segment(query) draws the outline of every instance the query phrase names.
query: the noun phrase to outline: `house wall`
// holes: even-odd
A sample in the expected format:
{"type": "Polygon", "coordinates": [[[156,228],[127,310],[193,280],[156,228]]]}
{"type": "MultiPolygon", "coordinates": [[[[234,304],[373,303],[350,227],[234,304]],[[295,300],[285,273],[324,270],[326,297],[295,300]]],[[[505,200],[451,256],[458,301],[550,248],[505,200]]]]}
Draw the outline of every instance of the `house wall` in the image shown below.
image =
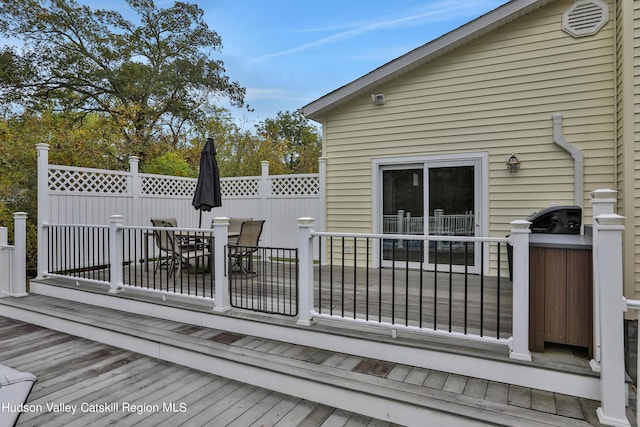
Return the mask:
{"type": "Polygon", "coordinates": [[[640,3],[616,0],[616,19],[615,23],[616,45],[616,85],[617,119],[616,124],[618,200],[618,213],[625,216],[624,257],[625,268],[624,281],[626,298],[637,299],[640,295],[640,213],[637,209],[640,201],[640,168],[636,167],[640,154],[640,129],[637,125],[640,121],[640,46],[634,36],[640,32],[640,3]]]}
{"type": "Polygon", "coordinates": [[[633,45],[633,67],[628,67],[629,71],[633,73],[633,104],[628,114],[632,115],[633,130],[631,138],[627,140],[634,153],[632,157],[633,163],[629,164],[633,171],[634,182],[633,197],[633,204],[629,207],[627,215],[634,220],[632,224],[627,224],[627,228],[633,233],[634,241],[625,248],[626,263],[634,266],[633,272],[625,278],[625,294],[629,298],[640,299],[640,212],[638,208],[640,204],[640,169],[637,165],[640,158],[640,128],[638,124],[640,120],[640,44],[637,36],[640,32],[640,2],[634,2],[630,4],[633,8],[633,28],[629,33],[628,39],[633,45]]]}
{"type": "MultiPolygon", "coordinates": [[[[594,36],[574,38],[561,29],[562,14],[574,1],[559,1],[515,21],[371,91],[386,94],[386,105],[374,106],[368,93],[329,112],[324,118],[324,154],[327,158],[327,229],[331,231],[372,232],[372,161],[377,158],[458,153],[486,152],[489,156],[489,235],[499,237],[509,233],[509,221],[523,218],[551,203],[574,204],[573,161],[570,155],[552,141],[552,113],[561,113],[563,117],[563,133],[566,140],[585,153],[584,199],[588,201],[590,191],[599,188],[615,188],[615,116],[614,111],[613,24],[612,19],[594,36]],[[514,174],[507,171],[505,162],[513,151],[523,161],[521,170],[514,174]]],[[[591,207],[585,202],[585,224],[591,224],[591,207]]]]}

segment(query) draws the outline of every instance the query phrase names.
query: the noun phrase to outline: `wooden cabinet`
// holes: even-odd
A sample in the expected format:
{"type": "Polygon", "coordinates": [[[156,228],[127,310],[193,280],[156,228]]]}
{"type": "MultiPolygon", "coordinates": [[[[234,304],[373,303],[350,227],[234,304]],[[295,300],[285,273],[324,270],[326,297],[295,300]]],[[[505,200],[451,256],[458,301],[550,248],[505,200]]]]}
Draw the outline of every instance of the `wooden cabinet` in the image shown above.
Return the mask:
{"type": "Polygon", "coordinates": [[[592,355],[593,303],[592,292],[592,253],[590,249],[542,247],[530,247],[530,351],[543,352],[545,342],[558,343],[581,347],[587,347],[592,355]]]}

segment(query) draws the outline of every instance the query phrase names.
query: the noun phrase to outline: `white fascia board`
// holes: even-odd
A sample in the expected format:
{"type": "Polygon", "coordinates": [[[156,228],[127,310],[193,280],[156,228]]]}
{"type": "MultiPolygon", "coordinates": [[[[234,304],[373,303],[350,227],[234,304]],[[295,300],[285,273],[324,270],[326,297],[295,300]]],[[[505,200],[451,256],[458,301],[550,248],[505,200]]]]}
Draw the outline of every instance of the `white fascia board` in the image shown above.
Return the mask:
{"type": "Polygon", "coordinates": [[[513,0],[448,33],[399,57],[359,78],[302,107],[299,111],[306,117],[315,120],[321,119],[323,113],[346,101],[355,95],[365,92],[373,86],[379,85],[467,43],[485,34],[494,29],[548,4],[555,0],[513,0]]]}

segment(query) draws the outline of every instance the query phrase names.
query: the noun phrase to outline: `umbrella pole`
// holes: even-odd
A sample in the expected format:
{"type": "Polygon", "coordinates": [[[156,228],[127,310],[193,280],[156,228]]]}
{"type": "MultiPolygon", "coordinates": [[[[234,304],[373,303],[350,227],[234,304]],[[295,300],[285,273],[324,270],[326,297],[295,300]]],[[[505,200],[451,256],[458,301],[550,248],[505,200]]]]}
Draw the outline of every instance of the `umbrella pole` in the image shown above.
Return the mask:
{"type": "Polygon", "coordinates": [[[199,210],[199,228],[202,228],[202,210],[199,210]]]}

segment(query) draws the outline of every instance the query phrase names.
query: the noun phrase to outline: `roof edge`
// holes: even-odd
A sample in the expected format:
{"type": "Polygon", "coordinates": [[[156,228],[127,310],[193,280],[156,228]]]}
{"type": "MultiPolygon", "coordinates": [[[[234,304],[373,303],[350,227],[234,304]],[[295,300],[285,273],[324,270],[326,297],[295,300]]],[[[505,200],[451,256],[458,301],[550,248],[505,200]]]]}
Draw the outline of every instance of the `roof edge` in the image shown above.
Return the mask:
{"type": "Polygon", "coordinates": [[[462,45],[496,28],[512,21],[523,15],[553,2],[555,0],[513,0],[505,4],[401,56],[300,108],[304,116],[311,119],[317,119],[330,110],[354,96],[363,92],[368,88],[380,84],[409,70],[417,63],[426,62],[454,48],[462,45]]]}

